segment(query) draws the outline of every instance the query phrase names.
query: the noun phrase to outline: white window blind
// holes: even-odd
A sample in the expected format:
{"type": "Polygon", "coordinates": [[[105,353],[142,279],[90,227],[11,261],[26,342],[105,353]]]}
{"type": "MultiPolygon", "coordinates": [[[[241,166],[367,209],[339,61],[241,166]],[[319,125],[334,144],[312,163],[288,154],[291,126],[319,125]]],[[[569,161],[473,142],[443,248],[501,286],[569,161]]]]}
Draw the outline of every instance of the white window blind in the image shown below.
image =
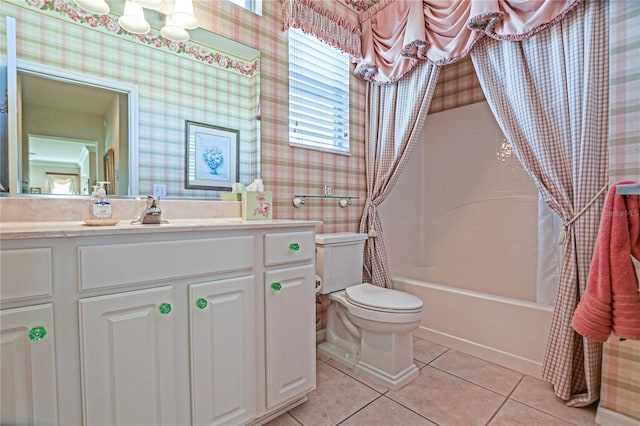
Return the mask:
{"type": "Polygon", "coordinates": [[[312,35],[307,35],[297,29],[289,28],[289,141],[292,145],[349,154],[349,55],[322,42],[312,35]]]}

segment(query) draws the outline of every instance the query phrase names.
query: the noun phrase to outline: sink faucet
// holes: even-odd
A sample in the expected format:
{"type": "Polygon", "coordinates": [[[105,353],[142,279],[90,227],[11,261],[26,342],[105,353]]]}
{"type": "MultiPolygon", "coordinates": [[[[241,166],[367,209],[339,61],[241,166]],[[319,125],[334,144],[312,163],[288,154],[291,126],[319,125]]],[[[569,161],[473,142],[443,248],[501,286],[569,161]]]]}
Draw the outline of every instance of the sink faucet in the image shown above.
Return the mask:
{"type": "Polygon", "coordinates": [[[168,223],[168,221],[161,219],[161,210],[159,206],[159,198],[149,195],[146,202],[147,206],[137,221],[132,221],[133,224],[155,224],[168,223]]]}

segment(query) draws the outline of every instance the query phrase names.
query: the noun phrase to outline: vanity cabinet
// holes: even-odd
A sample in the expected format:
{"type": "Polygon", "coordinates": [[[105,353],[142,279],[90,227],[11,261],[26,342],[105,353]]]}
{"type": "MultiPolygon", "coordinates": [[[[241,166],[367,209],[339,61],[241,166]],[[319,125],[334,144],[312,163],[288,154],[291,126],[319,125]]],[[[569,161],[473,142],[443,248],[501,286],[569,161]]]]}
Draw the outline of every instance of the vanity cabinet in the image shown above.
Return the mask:
{"type": "Polygon", "coordinates": [[[57,424],[56,374],[53,311],[53,307],[51,303],[12,309],[0,310],[0,330],[1,348],[0,359],[1,379],[0,424],[7,425],[21,425],[25,424],[50,425],[57,424]]]}
{"type": "Polygon", "coordinates": [[[267,379],[267,391],[266,396],[267,408],[273,408],[296,395],[314,390],[315,384],[315,315],[309,315],[308,300],[315,300],[315,289],[307,283],[315,281],[315,268],[311,265],[274,270],[265,272],[265,319],[267,379]]]}
{"type": "Polygon", "coordinates": [[[0,254],[0,301],[3,305],[12,304],[19,307],[0,310],[0,424],[35,424],[50,425],[57,424],[56,371],[54,312],[52,303],[36,303],[35,301],[52,295],[52,250],[46,244],[16,249],[4,249],[4,244],[0,254]]]}
{"type": "Polygon", "coordinates": [[[174,321],[173,307],[175,303],[171,286],[79,299],[81,368],[83,389],[84,425],[117,425],[172,425],[176,424],[175,386],[174,321]]]}
{"type": "Polygon", "coordinates": [[[195,425],[242,424],[248,422],[256,415],[257,409],[256,374],[257,335],[256,300],[255,275],[248,275],[233,278],[191,285],[189,289],[190,311],[190,338],[192,402],[192,420],[195,425]]]}
{"type": "Polygon", "coordinates": [[[151,424],[158,425],[228,425],[261,424],[306,400],[306,394],[315,388],[315,371],[314,222],[276,221],[263,223],[238,221],[238,225],[202,227],[161,226],[153,234],[145,226],[111,234],[108,229],[58,233],[55,237],[6,238],[3,228],[3,261],[17,253],[36,255],[46,271],[36,273],[37,294],[29,295],[15,289],[13,300],[2,300],[2,423],[113,425],[151,424]],[[34,343],[25,337],[34,326],[47,328],[46,337],[34,343]],[[55,322],[58,345],[54,345],[53,332],[55,322]]]}

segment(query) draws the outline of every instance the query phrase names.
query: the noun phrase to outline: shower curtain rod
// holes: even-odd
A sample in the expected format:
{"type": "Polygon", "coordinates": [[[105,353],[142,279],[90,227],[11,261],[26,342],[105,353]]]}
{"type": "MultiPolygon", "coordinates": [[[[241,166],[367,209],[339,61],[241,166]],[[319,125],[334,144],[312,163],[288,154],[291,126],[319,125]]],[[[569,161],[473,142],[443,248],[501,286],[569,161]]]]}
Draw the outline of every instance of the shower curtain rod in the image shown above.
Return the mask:
{"type": "Polygon", "coordinates": [[[617,185],[616,188],[616,194],[623,195],[633,195],[640,194],[640,183],[636,183],[634,184],[627,184],[617,185]]]}

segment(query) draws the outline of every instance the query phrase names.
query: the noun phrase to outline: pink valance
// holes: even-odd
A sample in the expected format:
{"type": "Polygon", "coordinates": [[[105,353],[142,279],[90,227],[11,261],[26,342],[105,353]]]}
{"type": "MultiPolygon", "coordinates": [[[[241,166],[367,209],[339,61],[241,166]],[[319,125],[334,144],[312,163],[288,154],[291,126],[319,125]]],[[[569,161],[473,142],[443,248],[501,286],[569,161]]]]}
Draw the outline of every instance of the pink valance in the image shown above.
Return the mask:
{"type": "MultiPolygon", "coordinates": [[[[327,8],[322,5],[316,0],[282,0],[284,27],[284,31],[291,27],[300,29],[306,33],[310,33],[314,35],[319,39],[355,57],[360,57],[361,53],[361,32],[357,22],[350,22],[338,13],[327,8]]],[[[333,5],[339,5],[334,0],[333,5]]]]}
{"type": "Polygon", "coordinates": [[[357,76],[373,83],[388,84],[395,82],[416,66],[418,60],[425,60],[436,65],[442,65],[455,62],[466,56],[478,40],[486,36],[501,40],[518,41],[529,37],[561,20],[567,13],[583,0],[383,0],[360,15],[362,38],[362,54],[355,71],[357,76]]]}

